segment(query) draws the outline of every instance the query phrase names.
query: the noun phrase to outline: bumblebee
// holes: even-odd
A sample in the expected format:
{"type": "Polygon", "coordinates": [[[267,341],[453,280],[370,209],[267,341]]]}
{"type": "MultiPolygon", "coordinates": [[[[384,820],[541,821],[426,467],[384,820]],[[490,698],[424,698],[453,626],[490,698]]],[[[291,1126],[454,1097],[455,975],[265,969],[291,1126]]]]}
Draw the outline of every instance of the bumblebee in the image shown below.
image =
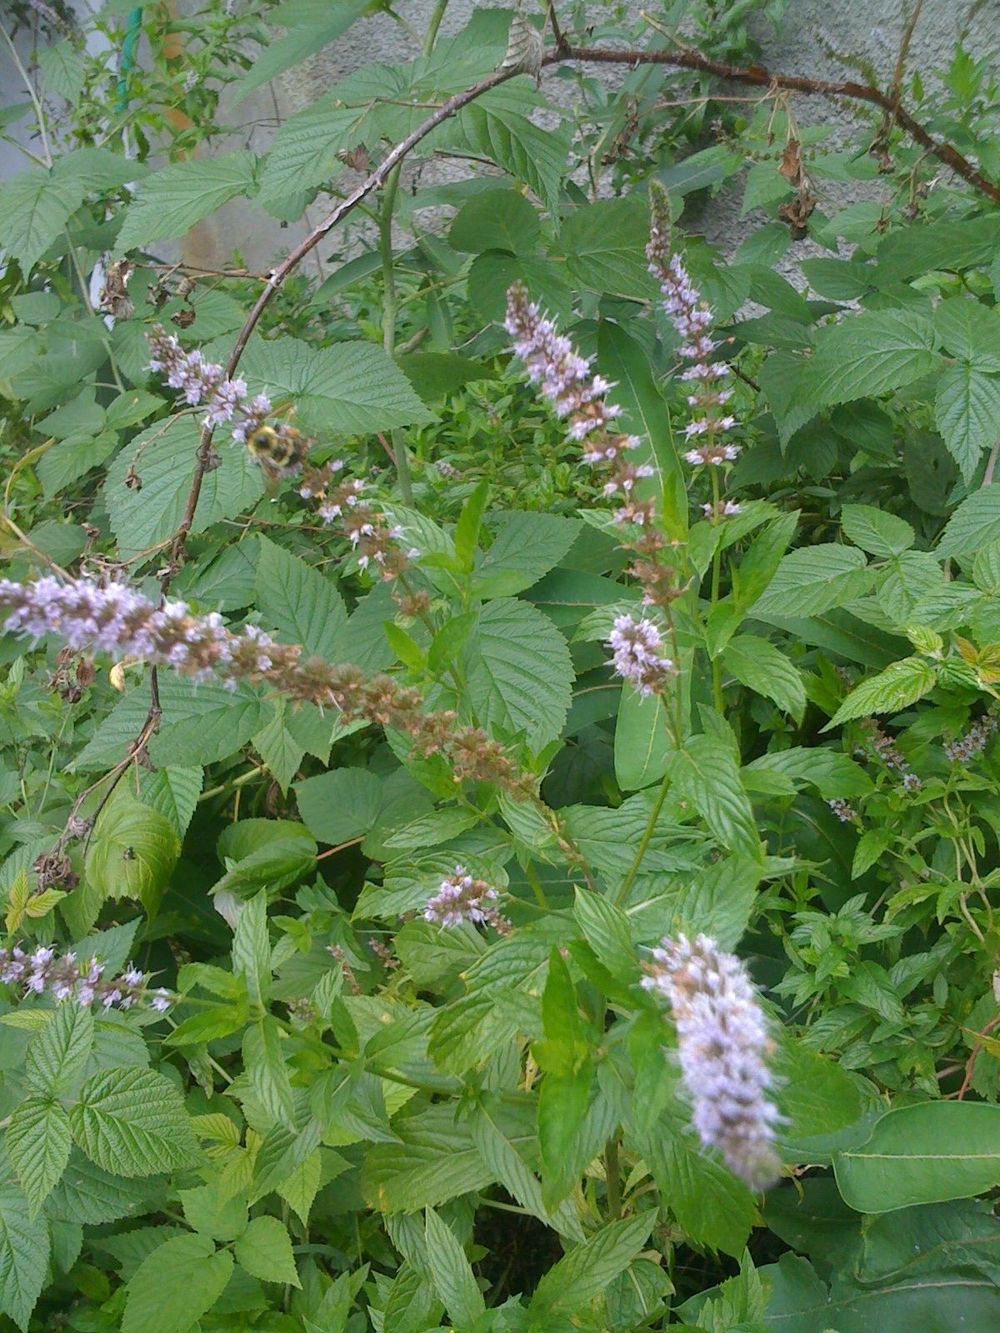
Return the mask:
{"type": "Polygon", "coordinates": [[[294,475],[299,471],[308,454],[308,442],[301,432],[292,426],[282,424],[276,427],[262,425],[247,436],[246,446],[253,460],[258,463],[269,477],[275,480],[294,475]]]}

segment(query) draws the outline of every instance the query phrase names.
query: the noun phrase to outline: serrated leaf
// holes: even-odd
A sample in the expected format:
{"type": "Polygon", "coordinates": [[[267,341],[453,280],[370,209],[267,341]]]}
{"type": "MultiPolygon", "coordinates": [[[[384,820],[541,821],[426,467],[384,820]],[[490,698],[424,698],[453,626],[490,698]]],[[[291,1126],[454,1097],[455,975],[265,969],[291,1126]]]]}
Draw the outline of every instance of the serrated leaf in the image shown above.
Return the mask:
{"type": "Polygon", "coordinates": [[[76,1221],[85,1225],[99,1225],[137,1214],[155,1198],[160,1189],[155,1182],[122,1178],[105,1171],[82,1156],[77,1149],[73,1149],[68,1166],[47,1202],[46,1213],[52,1217],[76,1221]]]}
{"type": "Polygon", "coordinates": [[[192,819],[204,781],[204,771],[200,766],[188,767],[167,766],[152,772],[144,772],[140,777],[139,795],[141,803],[167,818],[173,826],[179,838],[183,838],[192,819]]]}
{"type": "Polygon", "coordinates": [[[48,1227],[42,1219],[31,1217],[27,1200],[13,1185],[2,1185],[0,1189],[0,1311],[6,1314],[26,1333],[31,1315],[44,1283],[49,1261],[50,1244],[48,1227]]]}
{"type": "Polygon", "coordinates": [[[893,664],[880,674],[861,683],[848,695],[824,730],[829,730],[845,721],[878,713],[895,713],[915,702],[933,689],[937,678],[933,665],[924,658],[913,656],[893,664]]]}
{"type": "Polygon", "coordinates": [[[428,1267],[433,1284],[453,1323],[459,1326],[471,1324],[485,1312],[485,1303],[468,1259],[453,1232],[432,1209],[428,1207],[425,1211],[425,1230],[424,1235],[428,1267]]]}
{"type": "Polygon", "coordinates": [[[648,271],[645,253],[649,225],[648,204],[636,194],[624,199],[597,201],[579,208],[570,213],[560,232],[559,243],[570,277],[583,289],[638,299],[650,299],[656,294],[656,283],[648,271]]]}
{"type": "Polygon", "coordinates": [[[279,697],[272,701],[272,715],[267,724],[253,736],[252,742],[262,761],[284,794],[299,770],[306,751],[288,726],[286,700],[279,697]]]}
{"type": "Polygon", "coordinates": [[[254,385],[266,390],[275,401],[289,399],[296,404],[297,420],[306,430],[325,435],[334,423],[339,434],[366,433],[427,422],[433,419],[405,376],[380,347],[358,341],[319,348],[289,336],[268,340],[252,339],[242,360],[241,371],[254,385]]]}
{"type": "Polygon", "coordinates": [[[142,1263],[128,1284],[121,1333],[190,1333],[202,1315],[212,1308],[228,1283],[233,1271],[233,1257],[226,1251],[216,1251],[211,1238],[195,1233],[172,1237],[155,1249],[142,1263]]]}
{"type": "Polygon", "coordinates": [[[83,201],[86,192],[82,181],[72,178],[62,179],[40,167],[11,177],[0,189],[0,213],[4,220],[3,247],[18,263],[26,276],[53,243],[63,234],[66,223],[83,201]]]}
{"type": "Polygon", "coordinates": [[[1000,539],[1000,485],[992,485],[979,489],[962,502],[950,517],[938,544],[936,555],[940,559],[971,554],[1000,539]]]}
{"type": "Polygon", "coordinates": [[[328,4],[322,3],[305,12],[311,16],[307,22],[305,13],[300,14],[300,22],[289,25],[290,30],[285,36],[268,44],[257,55],[250,69],[237,84],[235,102],[239,102],[252,90],[266,83],[306,58],[312,56],[338,37],[370,8],[370,0],[342,0],[332,12],[328,4]]]}
{"type": "Polygon", "coordinates": [[[623,980],[635,972],[637,961],[627,917],[624,912],[606,897],[577,887],[573,911],[587,941],[602,964],[619,980],[623,980]]]}
{"type": "Polygon", "coordinates": [[[120,254],[156,241],[183,236],[197,223],[234,198],[251,194],[253,190],[255,160],[251,152],[242,151],[170,164],[140,181],[125,214],[116,244],[116,252],[120,254]]]}
{"type": "Polygon", "coordinates": [[[453,1107],[441,1104],[408,1117],[399,1125],[400,1144],[377,1143],[367,1152],[363,1175],[366,1191],[374,1206],[387,1213],[409,1212],[429,1206],[436,1207],[450,1199],[484,1187],[493,1180],[491,1174],[474,1146],[467,1127],[455,1119],[453,1107]]]}
{"type": "Polygon", "coordinates": [[[973,479],[984,448],[992,446],[997,436],[996,422],[1000,416],[1000,377],[975,369],[966,362],[947,367],[939,377],[935,405],[935,423],[967,484],[973,479]]]}
{"type": "Polygon", "coordinates": [[[933,326],[923,317],[911,311],[868,311],[849,316],[841,323],[817,332],[815,355],[803,367],[795,397],[797,402],[813,405],[815,411],[823,406],[871,396],[902,387],[931,372],[939,363],[935,350],[937,341],[933,326]]]}
{"type": "Polygon", "coordinates": [[[530,1311],[533,1319],[586,1312],[590,1304],[620,1272],[624,1271],[643,1248],[652,1228],[654,1218],[647,1212],[627,1220],[608,1223],[585,1241],[575,1247],[543,1275],[531,1300],[530,1311]]]}
{"type": "Polygon", "coordinates": [[[869,591],[875,579],[875,571],[868,568],[864,553],[854,548],[831,543],[796,549],[782,559],[772,580],[751,608],[752,612],[771,613],[785,617],[811,617],[864,595],[869,591]]]}
{"type": "Polygon", "coordinates": [[[180,1094],[168,1079],[155,1071],[130,1067],[99,1072],[86,1081],[69,1113],[74,1139],[93,1162],[107,1170],[126,1177],[145,1176],[189,1165],[198,1160],[199,1152],[180,1094]]]}
{"type": "Polygon", "coordinates": [[[270,996],[271,968],[271,951],[268,926],[266,893],[258,893],[243,904],[234,934],[232,949],[233,976],[244,977],[250,1002],[255,1005],[266,1006],[270,996]]]}
{"type": "Polygon", "coordinates": [[[800,674],[788,657],[767,640],[755,635],[737,635],[727,644],[722,657],[723,666],[744,685],[771,700],[797,722],[801,724],[807,702],[805,688],[800,674]]]}
{"type": "Polygon", "coordinates": [[[465,666],[469,697],[480,724],[492,730],[513,735],[524,731],[528,745],[537,750],[561,733],[570,707],[573,669],[565,639],[543,613],[527,603],[511,599],[498,599],[482,607],[479,624],[466,645],[465,666]]]}
{"type": "Polygon", "coordinates": [[[59,1180],[68,1162],[71,1145],[71,1134],[67,1113],[61,1104],[50,1099],[37,1097],[25,1100],[14,1111],[4,1139],[6,1151],[30,1206],[32,1217],[36,1214],[59,1180]]]}
{"type": "Polygon", "coordinates": [[[359,768],[343,768],[329,771],[296,784],[295,792],[301,817],[309,831],[319,842],[338,845],[368,832],[376,824],[383,799],[383,785],[381,779],[367,770],[359,768]]]}
{"type": "Polygon", "coordinates": [[[347,628],[347,611],[335,582],[296,556],[264,537],[259,537],[259,555],[256,578],[257,607],[268,625],[283,643],[301,644],[308,655],[333,663],[343,660],[344,638],[347,628]]]}
{"type": "Polygon", "coordinates": [[[290,1238],[286,1229],[278,1219],[270,1216],[261,1216],[252,1219],[245,1232],[236,1240],[234,1251],[237,1261],[248,1273],[264,1281],[286,1283],[296,1287],[301,1287],[294,1259],[290,1238]]]}
{"type": "Polygon", "coordinates": [[[759,859],[761,848],[753,811],[742,782],[735,755],[727,743],[705,734],[690,738],[676,754],[673,771],[674,792],[679,796],[688,799],[705,821],[711,831],[725,846],[759,859]]]}
{"type": "Polygon", "coordinates": [[[66,1097],[75,1091],[93,1051],[95,1039],[95,1024],[91,1011],[76,1004],[65,1002],[57,1006],[52,1019],[30,1045],[27,1055],[25,1072],[29,1085],[36,1093],[48,1098],[66,1097]]]}
{"type": "Polygon", "coordinates": [[[911,548],[915,540],[915,534],[911,525],[904,520],[869,505],[845,504],[841,512],[841,518],[844,534],[853,544],[878,557],[887,558],[899,555],[911,548]]]}
{"type": "MultiPolygon", "coordinates": [[[[132,439],[111,462],[103,493],[122,559],[131,560],[150,553],[173,536],[181,522],[190,492],[200,432],[197,421],[189,415],[172,418],[148,428],[132,439]],[[138,478],[140,486],[125,484],[130,475],[138,478]]],[[[264,491],[261,470],[248,461],[245,450],[222,444],[219,451],[220,465],[204,475],[192,527],[194,534],[254,507],[264,491]]]]}
{"type": "Polygon", "coordinates": [[[85,866],[87,881],[105,898],[129,897],[141,902],[150,918],[155,914],[163,890],[179,854],[180,842],[173,826],[167,817],[124,794],[114,797],[103,810],[97,822],[88,848],[85,866]]]}
{"type": "Polygon", "coordinates": [[[453,249],[477,254],[487,250],[506,250],[516,255],[532,252],[540,234],[540,225],[537,211],[523,195],[514,190],[489,190],[470,200],[460,209],[451,226],[447,239],[453,249]]]}
{"type": "Polygon", "coordinates": [[[580,532],[581,526],[578,520],[545,513],[509,511],[501,515],[493,528],[493,540],[474,576],[474,591],[482,597],[512,596],[532,586],[557,565],[567,553],[580,532]]]}
{"type": "Polygon", "coordinates": [[[563,125],[543,129],[528,119],[523,103],[517,99],[517,79],[503,88],[493,90],[466,107],[451,126],[445,127],[443,137],[451,147],[486,156],[516,179],[523,181],[543,203],[553,209],[557,207],[562,178],[566,168],[570,139],[568,131],[563,125]]]}

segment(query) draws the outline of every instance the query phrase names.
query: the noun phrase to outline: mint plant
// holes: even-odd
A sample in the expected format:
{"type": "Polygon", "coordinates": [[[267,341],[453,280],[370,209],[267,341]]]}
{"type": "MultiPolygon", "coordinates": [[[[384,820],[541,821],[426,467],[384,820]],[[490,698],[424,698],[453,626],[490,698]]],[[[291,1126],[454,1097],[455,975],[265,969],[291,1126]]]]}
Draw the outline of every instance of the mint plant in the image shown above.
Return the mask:
{"type": "Polygon", "coordinates": [[[270,148],[191,155],[220,136],[219,92],[237,100],[330,42],[349,42],[378,5],[235,7],[211,1],[189,25],[114,5],[86,24],[124,54],[120,66],[43,14],[57,43],[22,61],[29,160],[0,190],[6,265],[0,280],[4,578],[0,739],[0,1089],[0,1325],[97,1333],[630,1330],[993,1326],[998,1314],[992,1193],[1000,1183],[997,724],[1000,491],[995,483],[1000,166],[988,58],[960,47],[938,78],[907,68],[915,5],[885,74],[842,52],[843,83],[762,68],[744,20],[780,20],[781,4],[677,2],[636,20],[611,7],[597,32],[579,5],[477,11],[451,36],[441,0],[406,63],[362,67],[279,127],[270,148]],[[167,249],[232,200],[279,221],[320,220],[263,275],[232,254],[210,270],[167,249]],[[697,208],[735,179],[743,182],[747,233],[730,256],[695,235],[697,208]],[[841,98],[861,113],[850,148],[796,123],[798,97],[841,98]],[[866,199],[836,211],[829,182],[865,181],[866,199]],[[444,157],[466,164],[442,181],[413,165],[444,157]],[[555,78],[575,81],[575,110],[551,96],[555,78]]]}

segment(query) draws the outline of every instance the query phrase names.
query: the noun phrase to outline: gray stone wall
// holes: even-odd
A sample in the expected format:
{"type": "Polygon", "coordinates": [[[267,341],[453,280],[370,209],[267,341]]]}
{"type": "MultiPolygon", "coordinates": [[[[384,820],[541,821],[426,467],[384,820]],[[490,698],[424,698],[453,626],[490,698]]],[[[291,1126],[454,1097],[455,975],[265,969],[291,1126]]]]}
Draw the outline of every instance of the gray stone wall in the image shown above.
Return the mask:
{"type": "MultiPolygon", "coordinates": [[[[869,58],[887,81],[890,76],[905,16],[913,0],[788,0],[783,20],[775,29],[764,19],[754,19],[754,30],[771,68],[823,78],[848,78],[850,73],[824,50],[824,43],[869,58]]],[[[401,62],[418,54],[415,42],[403,27],[382,13],[356,24],[345,36],[295,70],[226,111],[235,132],[221,149],[250,144],[257,152],[266,149],[275,122],[314,102],[342,75],[368,62],[401,62]]],[[[1000,0],[924,0],[908,63],[924,75],[949,63],[957,40],[963,37],[972,53],[996,56],[1000,48],[1000,0]]],[[[255,208],[231,206],[197,230],[184,247],[190,259],[211,266],[221,264],[237,249],[252,268],[265,269],[320,216],[316,207],[302,225],[282,227],[255,208]]],[[[725,192],[701,221],[708,236],[728,249],[747,225],[739,216],[739,191],[725,192]]],[[[852,124],[850,108],[819,98],[797,97],[794,112],[803,125],[826,123],[846,138],[852,124]]],[[[0,44],[0,105],[24,99],[19,74],[5,49],[0,44]]],[[[415,32],[423,32],[434,0],[399,0],[397,10],[415,32]]],[[[441,30],[444,35],[461,30],[475,6],[472,0],[451,0],[441,30]]],[[[25,158],[15,149],[0,143],[0,178],[24,167],[25,158]]],[[[548,75],[549,90],[564,95],[567,87],[548,75]]],[[[631,0],[630,7],[637,12],[649,0],[631,0]]],[[[601,74],[613,82],[617,71],[612,69],[601,74]]],[[[594,17],[599,18],[603,5],[592,5],[594,17]]]]}

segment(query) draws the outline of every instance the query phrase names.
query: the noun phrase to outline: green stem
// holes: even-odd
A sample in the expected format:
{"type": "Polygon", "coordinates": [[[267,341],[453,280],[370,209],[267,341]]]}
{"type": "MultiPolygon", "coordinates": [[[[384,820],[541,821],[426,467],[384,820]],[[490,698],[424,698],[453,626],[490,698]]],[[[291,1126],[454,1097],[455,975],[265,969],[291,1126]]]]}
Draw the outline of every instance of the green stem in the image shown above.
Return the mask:
{"type": "MultiPolygon", "coordinates": [[[[721,659],[714,655],[711,659],[712,679],[714,704],[718,712],[724,713],[724,697],[722,685],[722,668],[721,659]]],[[[721,548],[716,544],[712,565],[711,602],[712,609],[718,604],[720,596],[721,572],[721,548]]],[[[717,516],[720,502],[720,490],[717,467],[710,467],[714,515],[717,516]]],[[[714,521],[718,521],[716,516],[714,521]]]]}
{"type": "Polygon", "coordinates": [[[619,1147],[617,1135],[608,1140],[605,1150],[605,1167],[607,1198],[608,1220],[617,1220],[621,1214],[621,1189],[620,1180],[619,1147]]]}
{"type": "MultiPolygon", "coordinates": [[[[401,163],[389,173],[383,192],[379,218],[379,242],[383,283],[383,347],[389,357],[394,356],[398,305],[393,258],[392,223],[401,170],[401,163]]],[[[405,443],[400,432],[394,430],[391,434],[392,447],[401,498],[406,505],[412,506],[413,500],[409,460],[405,443]]]]}
{"type": "Polygon", "coordinates": [[[423,56],[428,56],[432,53],[437,37],[440,25],[448,5],[448,0],[438,0],[431,14],[423,45],[423,56]]]}
{"type": "Polygon", "coordinates": [[[663,779],[640,844],[616,896],[616,904],[620,906],[624,904],[653,837],[657,823],[665,802],[670,782],[669,771],[663,779]]]}
{"type": "Polygon", "coordinates": [[[538,875],[529,861],[524,867],[525,876],[534,893],[536,899],[538,903],[543,910],[549,910],[549,905],[538,875]]]}

